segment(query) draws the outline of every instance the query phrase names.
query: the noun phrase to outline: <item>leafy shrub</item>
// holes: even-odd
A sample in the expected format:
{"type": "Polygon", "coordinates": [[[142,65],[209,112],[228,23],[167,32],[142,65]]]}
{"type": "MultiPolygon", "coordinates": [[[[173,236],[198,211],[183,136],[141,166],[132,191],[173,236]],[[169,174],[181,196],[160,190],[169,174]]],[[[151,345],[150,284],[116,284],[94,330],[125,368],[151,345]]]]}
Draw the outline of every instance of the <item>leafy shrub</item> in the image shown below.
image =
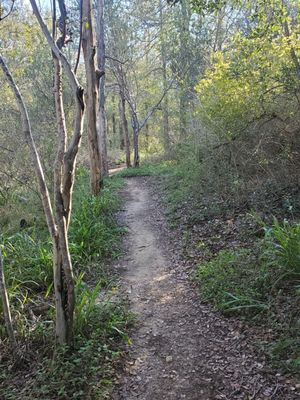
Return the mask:
{"type": "Polygon", "coordinates": [[[300,274],[300,224],[290,224],[285,219],[281,225],[277,219],[275,219],[273,225],[270,229],[266,229],[266,238],[269,245],[266,253],[270,259],[273,259],[275,264],[288,274],[291,273],[300,274]]]}

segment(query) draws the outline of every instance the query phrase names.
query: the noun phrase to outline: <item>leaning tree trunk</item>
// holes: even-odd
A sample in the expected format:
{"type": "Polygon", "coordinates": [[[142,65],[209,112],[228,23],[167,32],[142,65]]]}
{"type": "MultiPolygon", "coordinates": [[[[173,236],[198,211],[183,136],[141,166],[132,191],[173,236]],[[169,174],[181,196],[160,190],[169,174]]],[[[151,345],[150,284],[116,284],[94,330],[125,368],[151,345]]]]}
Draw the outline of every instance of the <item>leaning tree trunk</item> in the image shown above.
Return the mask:
{"type": "Polygon", "coordinates": [[[8,337],[13,350],[14,352],[16,345],[16,341],[14,333],[11,315],[10,308],[9,300],[6,287],[5,281],[3,259],[1,248],[0,249],[0,292],[2,303],[4,318],[5,327],[7,331],[8,337]]]}
{"type": "Polygon", "coordinates": [[[102,167],[102,173],[104,176],[108,176],[108,167],[107,144],[106,115],[105,114],[105,49],[104,26],[104,0],[97,0],[97,58],[99,74],[99,83],[98,87],[99,93],[98,116],[98,127],[99,143],[102,167]]]}
{"type": "Polygon", "coordinates": [[[87,90],[86,100],[87,106],[87,117],[89,153],[90,155],[90,177],[92,194],[96,195],[99,194],[102,176],[101,175],[101,168],[102,162],[99,147],[99,143],[97,131],[97,101],[98,97],[95,58],[95,45],[93,27],[93,23],[91,13],[91,0],[82,0],[82,46],[84,58],[86,74],[87,90]]]}
{"type": "Polygon", "coordinates": [[[126,116],[126,103],[124,95],[123,96],[121,92],[120,97],[119,110],[121,119],[122,121],[124,138],[125,152],[126,160],[126,164],[127,168],[131,167],[130,143],[128,127],[128,122],[126,116]]]}

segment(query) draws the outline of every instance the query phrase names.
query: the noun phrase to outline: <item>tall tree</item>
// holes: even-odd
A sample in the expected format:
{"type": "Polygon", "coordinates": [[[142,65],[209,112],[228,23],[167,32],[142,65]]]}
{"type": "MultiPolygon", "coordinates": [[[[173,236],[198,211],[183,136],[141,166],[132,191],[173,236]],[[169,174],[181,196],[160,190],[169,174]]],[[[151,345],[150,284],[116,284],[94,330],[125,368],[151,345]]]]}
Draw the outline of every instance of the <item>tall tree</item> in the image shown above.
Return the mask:
{"type": "MultiPolygon", "coordinates": [[[[163,4],[162,0],[159,0],[159,18],[160,40],[160,51],[162,72],[163,86],[163,90],[166,91],[168,86],[167,77],[167,54],[166,37],[164,25],[163,4]]],[[[163,122],[162,126],[163,136],[163,142],[165,151],[169,153],[171,142],[170,144],[169,125],[169,106],[168,95],[167,93],[162,103],[163,122]]]]}
{"type": "Polygon", "coordinates": [[[40,157],[33,136],[26,106],[23,98],[14,80],[12,75],[2,57],[0,59],[0,64],[9,85],[14,95],[20,112],[23,132],[27,143],[30,149],[39,186],[44,211],[48,227],[53,243],[53,262],[56,317],[56,334],[60,344],[71,344],[73,335],[73,322],[75,299],[73,271],[69,249],[67,233],[70,219],[76,159],[81,140],[84,110],[83,91],[76,78],[68,61],[61,51],[61,49],[67,41],[66,10],[63,1],[59,1],[60,13],[60,35],[55,43],[40,13],[35,0],[30,0],[31,6],[42,31],[53,53],[55,65],[55,91],[55,102],[57,118],[58,144],[56,159],[54,169],[54,208],[52,205],[40,157]],[[61,64],[72,87],[75,103],[74,130],[72,136],[68,144],[63,105],[61,64]]]}
{"type": "MultiPolygon", "coordinates": [[[[98,81],[100,78],[100,72],[98,72],[98,79],[96,75],[96,67],[95,63],[96,51],[94,36],[92,15],[91,0],[82,0],[82,45],[85,65],[87,92],[87,122],[89,143],[90,163],[90,176],[92,193],[95,195],[99,194],[102,177],[101,172],[105,174],[102,163],[103,153],[102,155],[97,131],[98,99],[98,81]]],[[[104,71],[101,71],[102,75],[104,75],[104,71]]]]}
{"type": "Polygon", "coordinates": [[[105,48],[104,25],[104,0],[97,0],[97,58],[99,74],[99,80],[98,87],[99,91],[98,114],[98,125],[99,145],[101,157],[102,172],[104,176],[108,175],[107,143],[106,119],[105,112],[105,48]]]}

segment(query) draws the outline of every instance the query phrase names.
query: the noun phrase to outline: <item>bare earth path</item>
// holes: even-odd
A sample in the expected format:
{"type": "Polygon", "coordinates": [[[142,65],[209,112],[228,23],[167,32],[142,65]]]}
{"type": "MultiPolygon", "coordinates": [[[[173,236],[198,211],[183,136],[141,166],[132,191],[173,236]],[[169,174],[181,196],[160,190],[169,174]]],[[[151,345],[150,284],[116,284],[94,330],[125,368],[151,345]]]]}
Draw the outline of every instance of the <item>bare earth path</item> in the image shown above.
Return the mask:
{"type": "Polygon", "coordinates": [[[259,359],[247,338],[240,332],[237,324],[221,317],[207,305],[201,302],[197,293],[192,287],[185,274],[179,273],[180,265],[176,259],[176,249],[172,249],[172,241],[168,235],[163,215],[159,209],[157,199],[148,188],[147,180],[140,178],[127,179],[127,187],[124,194],[126,201],[123,222],[128,228],[129,232],[126,238],[128,243],[127,252],[118,267],[121,271],[124,282],[124,289],[127,293],[133,311],[137,316],[137,325],[132,336],[133,344],[129,349],[129,355],[120,378],[120,385],[113,396],[113,400],[165,400],[186,399],[190,400],[229,399],[299,399],[294,387],[282,383],[281,377],[269,372],[263,359],[259,359]]]}

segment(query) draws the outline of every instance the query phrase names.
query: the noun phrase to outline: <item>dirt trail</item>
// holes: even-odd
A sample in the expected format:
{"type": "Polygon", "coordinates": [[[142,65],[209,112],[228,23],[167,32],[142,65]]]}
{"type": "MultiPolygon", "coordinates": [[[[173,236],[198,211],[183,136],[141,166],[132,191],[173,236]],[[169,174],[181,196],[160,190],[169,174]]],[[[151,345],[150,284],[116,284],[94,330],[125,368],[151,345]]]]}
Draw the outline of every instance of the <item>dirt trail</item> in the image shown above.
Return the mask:
{"type": "Polygon", "coordinates": [[[170,241],[166,236],[166,228],[163,216],[160,212],[157,202],[150,193],[145,179],[139,178],[127,179],[127,187],[124,195],[126,199],[124,222],[129,231],[126,240],[128,242],[127,253],[119,265],[124,281],[124,286],[130,301],[133,312],[137,315],[138,322],[132,337],[134,343],[129,349],[129,356],[126,362],[118,391],[113,395],[114,400],[126,399],[153,400],[172,400],[186,399],[190,400],[229,399],[295,399],[300,397],[280,384],[276,376],[270,377],[263,360],[258,360],[252,347],[235,325],[213,312],[209,306],[202,304],[197,293],[173,264],[175,251],[171,250],[170,241]]]}

